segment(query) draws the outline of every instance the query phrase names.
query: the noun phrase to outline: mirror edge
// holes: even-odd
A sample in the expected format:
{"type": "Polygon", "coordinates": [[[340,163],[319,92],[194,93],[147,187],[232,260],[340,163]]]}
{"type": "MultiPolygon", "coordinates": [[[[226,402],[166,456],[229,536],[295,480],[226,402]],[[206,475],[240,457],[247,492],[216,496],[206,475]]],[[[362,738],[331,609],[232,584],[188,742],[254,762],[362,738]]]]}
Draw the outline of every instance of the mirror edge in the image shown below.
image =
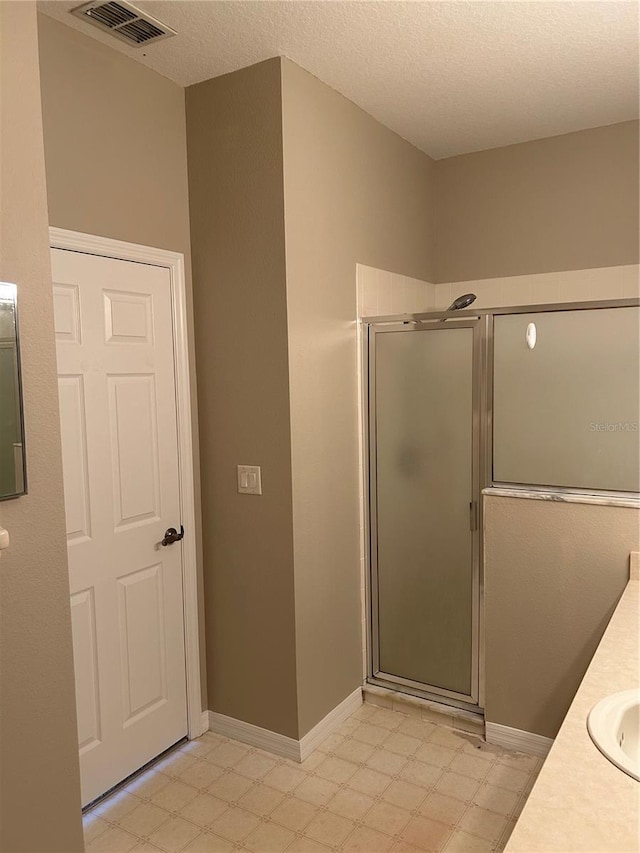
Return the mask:
{"type": "Polygon", "coordinates": [[[21,461],[22,475],[22,490],[6,495],[0,495],[0,502],[19,498],[28,494],[28,484],[26,458],[26,437],[24,407],[24,400],[21,357],[18,294],[18,287],[16,283],[4,281],[0,281],[0,286],[6,286],[13,289],[15,339],[16,345],[16,363],[18,402],[20,425],[21,461]]]}

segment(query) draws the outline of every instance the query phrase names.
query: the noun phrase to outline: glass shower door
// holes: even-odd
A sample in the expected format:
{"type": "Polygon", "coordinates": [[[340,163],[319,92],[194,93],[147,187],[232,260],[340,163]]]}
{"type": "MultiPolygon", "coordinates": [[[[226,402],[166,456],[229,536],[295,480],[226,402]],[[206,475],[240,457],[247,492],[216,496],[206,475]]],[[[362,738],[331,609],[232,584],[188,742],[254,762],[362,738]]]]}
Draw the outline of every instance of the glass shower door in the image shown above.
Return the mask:
{"type": "Polygon", "coordinates": [[[369,363],[372,616],[372,678],[471,704],[478,703],[478,548],[477,515],[478,468],[477,365],[479,354],[479,320],[414,325],[370,326],[369,363]]]}

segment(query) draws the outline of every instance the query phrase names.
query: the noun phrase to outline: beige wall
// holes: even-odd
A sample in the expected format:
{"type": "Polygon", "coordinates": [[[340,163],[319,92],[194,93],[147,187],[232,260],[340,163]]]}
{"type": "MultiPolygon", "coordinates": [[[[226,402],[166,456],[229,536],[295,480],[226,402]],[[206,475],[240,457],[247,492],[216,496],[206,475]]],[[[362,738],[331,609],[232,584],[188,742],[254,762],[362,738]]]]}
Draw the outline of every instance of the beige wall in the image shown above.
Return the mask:
{"type": "Polygon", "coordinates": [[[280,60],[276,59],[187,88],[187,118],[200,420],[210,709],[295,738],[298,733],[296,689],[293,556],[285,261],[280,60]],[[263,496],[237,494],[236,464],[256,464],[262,467],[263,496]]]}
{"type": "Polygon", "coordinates": [[[368,262],[426,280],[433,274],[432,161],[314,78],[287,61],[273,60],[187,89],[187,121],[202,458],[210,708],[214,710],[293,737],[300,737],[361,683],[358,474],[355,365],[356,261],[368,262]],[[235,464],[261,464],[264,494],[258,498],[236,494],[235,464]]]}
{"type": "MultiPolygon", "coordinates": [[[[46,16],[38,15],[45,153],[50,225],[183,253],[185,257],[192,394],[192,415],[199,584],[202,591],[202,557],[200,525],[198,431],[190,258],[190,241],[184,89],[122,54],[46,16]]],[[[200,610],[201,631],[203,700],[206,696],[204,648],[204,610],[200,610]]]]}
{"type": "Polygon", "coordinates": [[[638,215],[638,121],[633,121],[445,159],[436,163],[436,282],[448,282],[638,263],[639,220],[638,215]]]}
{"type": "Polygon", "coordinates": [[[360,576],[356,347],[356,262],[428,281],[433,280],[433,161],[317,79],[289,61],[283,60],[284,177],[291,412],[297,668],[300,736],[304,734],[362,682],[360,576]]]}
{"type": "Polygon", "coordinates": [[[637,509],[497,497],[485,497],[485,627],[486,649],[486,720],[552,738],[556,734],[629,577],[629,553],[640,548],[640,516],[637,509]]]}
{"type": "Polygon", "coordinates": [[[60,227],[186,253],[188,259],[190,247],[186,147],[184,89],[132,59],[44,15],[39,15],[41,79],[50,224],[60,227]]]}
{"type": "Polygon", "coordinates": [[[0,3],[0,104],[0,177],[2,188],[0,211],[0,278],[18,284],[26,430],[26,447],[29,495],[0,504],[0,523],[11,532],[11,548],[3,554],[0,565],[0,850],[12,853],[21,851],[70,853],[83,850],[81,819],[76,719],[58,409],[46,194],[39,82],[37,33],[35,3],[0,3]]]}

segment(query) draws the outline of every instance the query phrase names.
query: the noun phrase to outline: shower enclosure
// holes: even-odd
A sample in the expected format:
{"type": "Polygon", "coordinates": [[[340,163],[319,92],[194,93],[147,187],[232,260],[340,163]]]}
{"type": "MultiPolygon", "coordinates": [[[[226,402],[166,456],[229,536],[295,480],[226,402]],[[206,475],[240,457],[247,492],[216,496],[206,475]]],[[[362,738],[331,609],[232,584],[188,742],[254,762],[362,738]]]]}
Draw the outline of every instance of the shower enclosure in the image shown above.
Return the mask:
{"type": "Polygon", "coordinates": [[[369,326],[369,449],[371,547],[373,634],[373,677],[414,690],[427,691],[463,704],[479,704],[479,529],[480,437],[479,433],[480,377],[484,321],[480,318],[369,326]]]}
{"type": "Polygon", "coordinates": [[[597,494],[603,502],[637,498],[637,451],[638,367],[640,316],[637,299],[604,302],[442,312],[422,315],[365,319],[367,436],[368,554],[369,682],[477,712],[483,709],[482,598],[482,490],[488,487],[558,499],[570,492],[597,494]],[[604,446],[603,434],[593,426],[608,419],[631,425],[604,446]]]}

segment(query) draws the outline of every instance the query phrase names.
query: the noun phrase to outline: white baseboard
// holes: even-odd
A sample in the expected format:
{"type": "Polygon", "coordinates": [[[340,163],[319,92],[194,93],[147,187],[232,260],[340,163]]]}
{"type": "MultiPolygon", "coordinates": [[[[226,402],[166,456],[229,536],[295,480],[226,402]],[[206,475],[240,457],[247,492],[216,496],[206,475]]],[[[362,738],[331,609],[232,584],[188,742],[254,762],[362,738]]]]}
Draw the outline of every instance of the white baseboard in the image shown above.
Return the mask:
{"type": "Polygon", "coordinates": [[[318,745],[336,729],[353,713],[359,708],[363,701],[362,688],[358,687],[330,712],[299,741],[301,758],[299,760],[304,761],[318,745]]]}
{"type": "Polygon", "coordinates": [[[295,739],[216,712],[209,711],[205,713],[208,719],[208,729],[214,732],[300,763],[328,736],[362,704],[362,688],[358,688],[349,695],[300,740],[295,739]]]}
{"type": "Polygon", "coordinates": [[[210,711],[206,710],[202,712],[201,725],[201,729],[200,734],[204,734],[205,732],[210,730],[210,711]]]}
{"type": "Polygon", "coordinates": [[[532,733],[486,721],[486,741],[505,748],[530,754],[545,757],[553,744],[553,739],[532,733]]]}
{"type": "Polygon", "coordinates": [[[245,743],[294,761],[300,762],[300,741],[261,727],[215,712],[209,711],[209,729],[213,732],[245,743]]]}

